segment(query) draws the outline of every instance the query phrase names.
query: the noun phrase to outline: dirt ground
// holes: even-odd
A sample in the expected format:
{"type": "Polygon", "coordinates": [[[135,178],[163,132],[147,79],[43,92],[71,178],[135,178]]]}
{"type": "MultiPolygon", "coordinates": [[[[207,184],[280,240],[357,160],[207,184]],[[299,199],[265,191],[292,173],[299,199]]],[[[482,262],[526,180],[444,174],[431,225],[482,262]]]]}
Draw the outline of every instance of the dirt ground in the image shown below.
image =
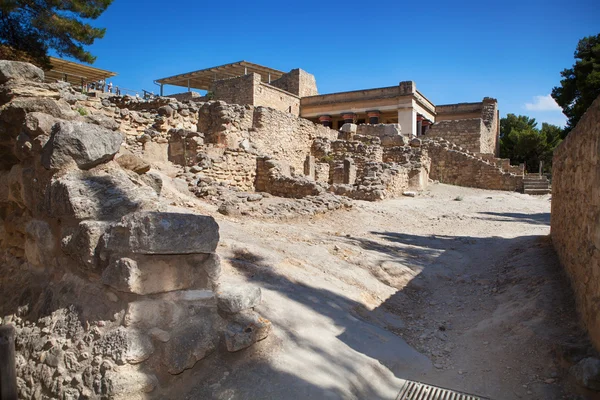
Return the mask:
{"type": "Polygon", "coordinates": [[[566,373],[569,355],[589,346],[578,324],[569,285],[559,266],[550,241],[550,196],[535,197],[516,193],[473,189],[437,184],[413,198],[406,197],[376,203],[356,202],[353,208],[324,215],[281,221],[223,217],[210,207],[194,200],[203,212],[215,215],[222,229],[218,252],[224,260],[224,281],[253,283],[263,289],[263,303],[257,310],[274,324],[271,336],[247,350],[225,356],[226,360],[211,356],[180,376],[181,399],[395,399],[406,378],[500,400],[515,399],[580,399],[596,397],[580,391],[566,373]]]}

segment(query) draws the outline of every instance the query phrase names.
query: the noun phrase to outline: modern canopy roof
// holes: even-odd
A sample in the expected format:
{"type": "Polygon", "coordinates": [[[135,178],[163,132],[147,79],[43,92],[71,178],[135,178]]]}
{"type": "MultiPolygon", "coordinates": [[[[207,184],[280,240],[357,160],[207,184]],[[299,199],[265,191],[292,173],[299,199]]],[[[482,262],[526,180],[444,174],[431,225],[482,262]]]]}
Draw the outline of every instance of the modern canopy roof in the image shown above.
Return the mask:
{"type": "Polygon", "coordinates": [[[74,85],[81,85],[83,79],[84,83],[104,80],[117,75],[116,73],[100,69],[74,62],[54,57],[50,57],[51,70],[45,71],[45,78],[52,81],[59,80],[63,81],[66,79],[70,83],[74,85]]]}
{"type": "Polygon", "coordinates": [[[232,63],[182,74],[156,80],[160,84],[166,84],[186,87],[204,90],[210,90],[212,82],[219,80],[241,76],[250,73],[255,73],[260,74],[263,81],[267,82],[279,78],[286,73],[267,67],[245,61],[240,61],[232,63]]]}

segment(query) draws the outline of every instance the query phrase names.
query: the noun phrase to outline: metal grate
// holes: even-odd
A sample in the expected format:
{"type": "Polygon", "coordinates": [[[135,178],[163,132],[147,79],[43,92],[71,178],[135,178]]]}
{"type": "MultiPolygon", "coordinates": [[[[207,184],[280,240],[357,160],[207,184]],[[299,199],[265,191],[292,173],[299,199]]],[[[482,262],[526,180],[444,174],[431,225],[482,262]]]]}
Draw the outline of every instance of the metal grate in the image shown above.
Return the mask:
{"type": "Polygon", "coordinates": [[[407,381],[401,390],[396,400],[490,400],[490,399],[474,395],[472,395],[425,384],[411,381],[407,381]]]}

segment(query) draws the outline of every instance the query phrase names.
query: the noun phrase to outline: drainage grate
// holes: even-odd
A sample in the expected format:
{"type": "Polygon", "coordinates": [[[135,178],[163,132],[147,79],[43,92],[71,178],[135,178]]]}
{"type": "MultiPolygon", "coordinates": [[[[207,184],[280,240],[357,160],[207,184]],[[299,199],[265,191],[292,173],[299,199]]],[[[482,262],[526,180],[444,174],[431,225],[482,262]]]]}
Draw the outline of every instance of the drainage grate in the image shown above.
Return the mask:
{"type": "Polygon", "coordinates": [[[455,391],[446,389],[417,382],[407,381],[401,390],[396,400],[489,400],[488,398],[462,393],[455,391]]]}

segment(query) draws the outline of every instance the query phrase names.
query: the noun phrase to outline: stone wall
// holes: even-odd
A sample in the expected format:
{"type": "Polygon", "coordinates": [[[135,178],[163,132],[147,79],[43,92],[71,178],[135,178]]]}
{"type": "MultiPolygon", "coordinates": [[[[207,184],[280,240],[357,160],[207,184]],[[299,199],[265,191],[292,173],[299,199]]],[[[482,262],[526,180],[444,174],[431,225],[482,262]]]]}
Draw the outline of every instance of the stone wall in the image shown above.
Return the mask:
{"type": "Polygon", "coordinates": [[[302,175],[295,175],[291,173],[289,166],[282,162],[277,161],[267,156],[268,157],[259,157],[257,160],[256,190],[268,193],[282,197],[300,198],[322,194],[326,192],[325,186],[302,175]]]}
{"type": "Polygon", "coordinates": [[[318,95],[318,93],[315,76],[301,69],[292,69],[289,73],[285,74],[280,78],[270,82],[271,85],[277,87],[302,98],[303,97],[318,95]]]}
{"type": "Polygon", "coordinates": [[[207,153],[210,158],[210,166],[206,168],[202,171],[204,176],[240,189],[246,191],[253,191],[255,187],[256,174],[257,168],[257,156],[253,153],[249,153],[242,149],[232,149],[214,148],[212,149],[207,149],[207,153]]]}
{"type": "Polygon", "coordinates": [[[600,174],[600,96],[590,107],[576,126],[554,152],[553,163],[551,231],[552,240],[561,262],[569,276],[577,298],[578,309],[596,347],[600,349],[600,174]]]}
{"type": "Polygon", "coordinates": [[[203,102],[208,100],[207,96],[204,96],[199,93],[190,91],[186,92],[185,92],[164,96],[166,97],[175,99],[180,102],[188,101],[203,102]]]}
{"type": "Polygon", "coordinates": [[[300,98],[283,90],[260,81],[259,84],[255,86],[254,101],[253,105],[260,106],[269,107],[283,112],[287,112],[297,116],[300,114],[300,98]]]}
{"type": "Polygon", "coordinates": [[[298,116],[300,112],[300,98],[296,95],[288,92],[280,88],[261,81],[261,75],[254,73],[243,75],[243,76],[227,79],[215,81],[212,88],[212,92],[215,100],[223,101],[230,104],[262,106],[273,108],[280,111],[292,113],[294,115],[298,116]]]}
{"type": "Polygon", "coordinates": [[[260,82],[260,75],[253,73],[228,79],[214,81],[211,90],[215,99],[231,104],[248,105],[254,105],[255,93],[255,88],[258,82],[260,82]]]}
{"type": "Polygon", "coordinates": [[[432,140],[433,139],[423,140],[423,147],[426,148],[431,161],[430,178],[448,184],[494,190],[523,191],[523,175],[512,173],[501,168],[502,162],[498,163],[494,160],[486,160],[473,153],[466,151],[461,147],[442,139],[432,140]]]}
{"type": "Polygon", "coordinates": [[[147,168],[139,168],[131,154],[119,155],[126,135],[102,118],[91,119],[71,109],[81,98],[64,83],[45,84],[43,72],[30,64],[0,61],[0,152],[3,156],[0,168],[0,287],[0,324],[13,326],[16,331],[16,357],[18,398],[58,398],[63,399],[142,398],[160,385],[170,386],[178,375],[221,347],[223,341],[228,351],[238,351],[265,337],[271,325],[251,310],[260,300],[260,290],[254,287],[251,303],[239,307],[239,287],[233,289],[220,284],[220,263],[216,250],[219,240],[219,227],[212,217],[170,207],[171,201],[160,196],[162,183],[169,178],[147,168]]]}
{"type": "Polygon", "coordinates": [[[426,135],[429,138],[443,138],[466,149],[471,152],[498,155],[499,116],[497,104],[497,100],[485,97],[482,102],[476,103],[464,103],[436,106],[436,122],[431,126],[426,135]]]}
{"type": "Polygon", "coordinates": [[[475,119],[448,120],[437,122],[428,130],[424,138],[442,138],[451,142],[473,153],[481,153],[481,133],[483,129],[483,121],[479,118],[473,118],[475,119]]]}

